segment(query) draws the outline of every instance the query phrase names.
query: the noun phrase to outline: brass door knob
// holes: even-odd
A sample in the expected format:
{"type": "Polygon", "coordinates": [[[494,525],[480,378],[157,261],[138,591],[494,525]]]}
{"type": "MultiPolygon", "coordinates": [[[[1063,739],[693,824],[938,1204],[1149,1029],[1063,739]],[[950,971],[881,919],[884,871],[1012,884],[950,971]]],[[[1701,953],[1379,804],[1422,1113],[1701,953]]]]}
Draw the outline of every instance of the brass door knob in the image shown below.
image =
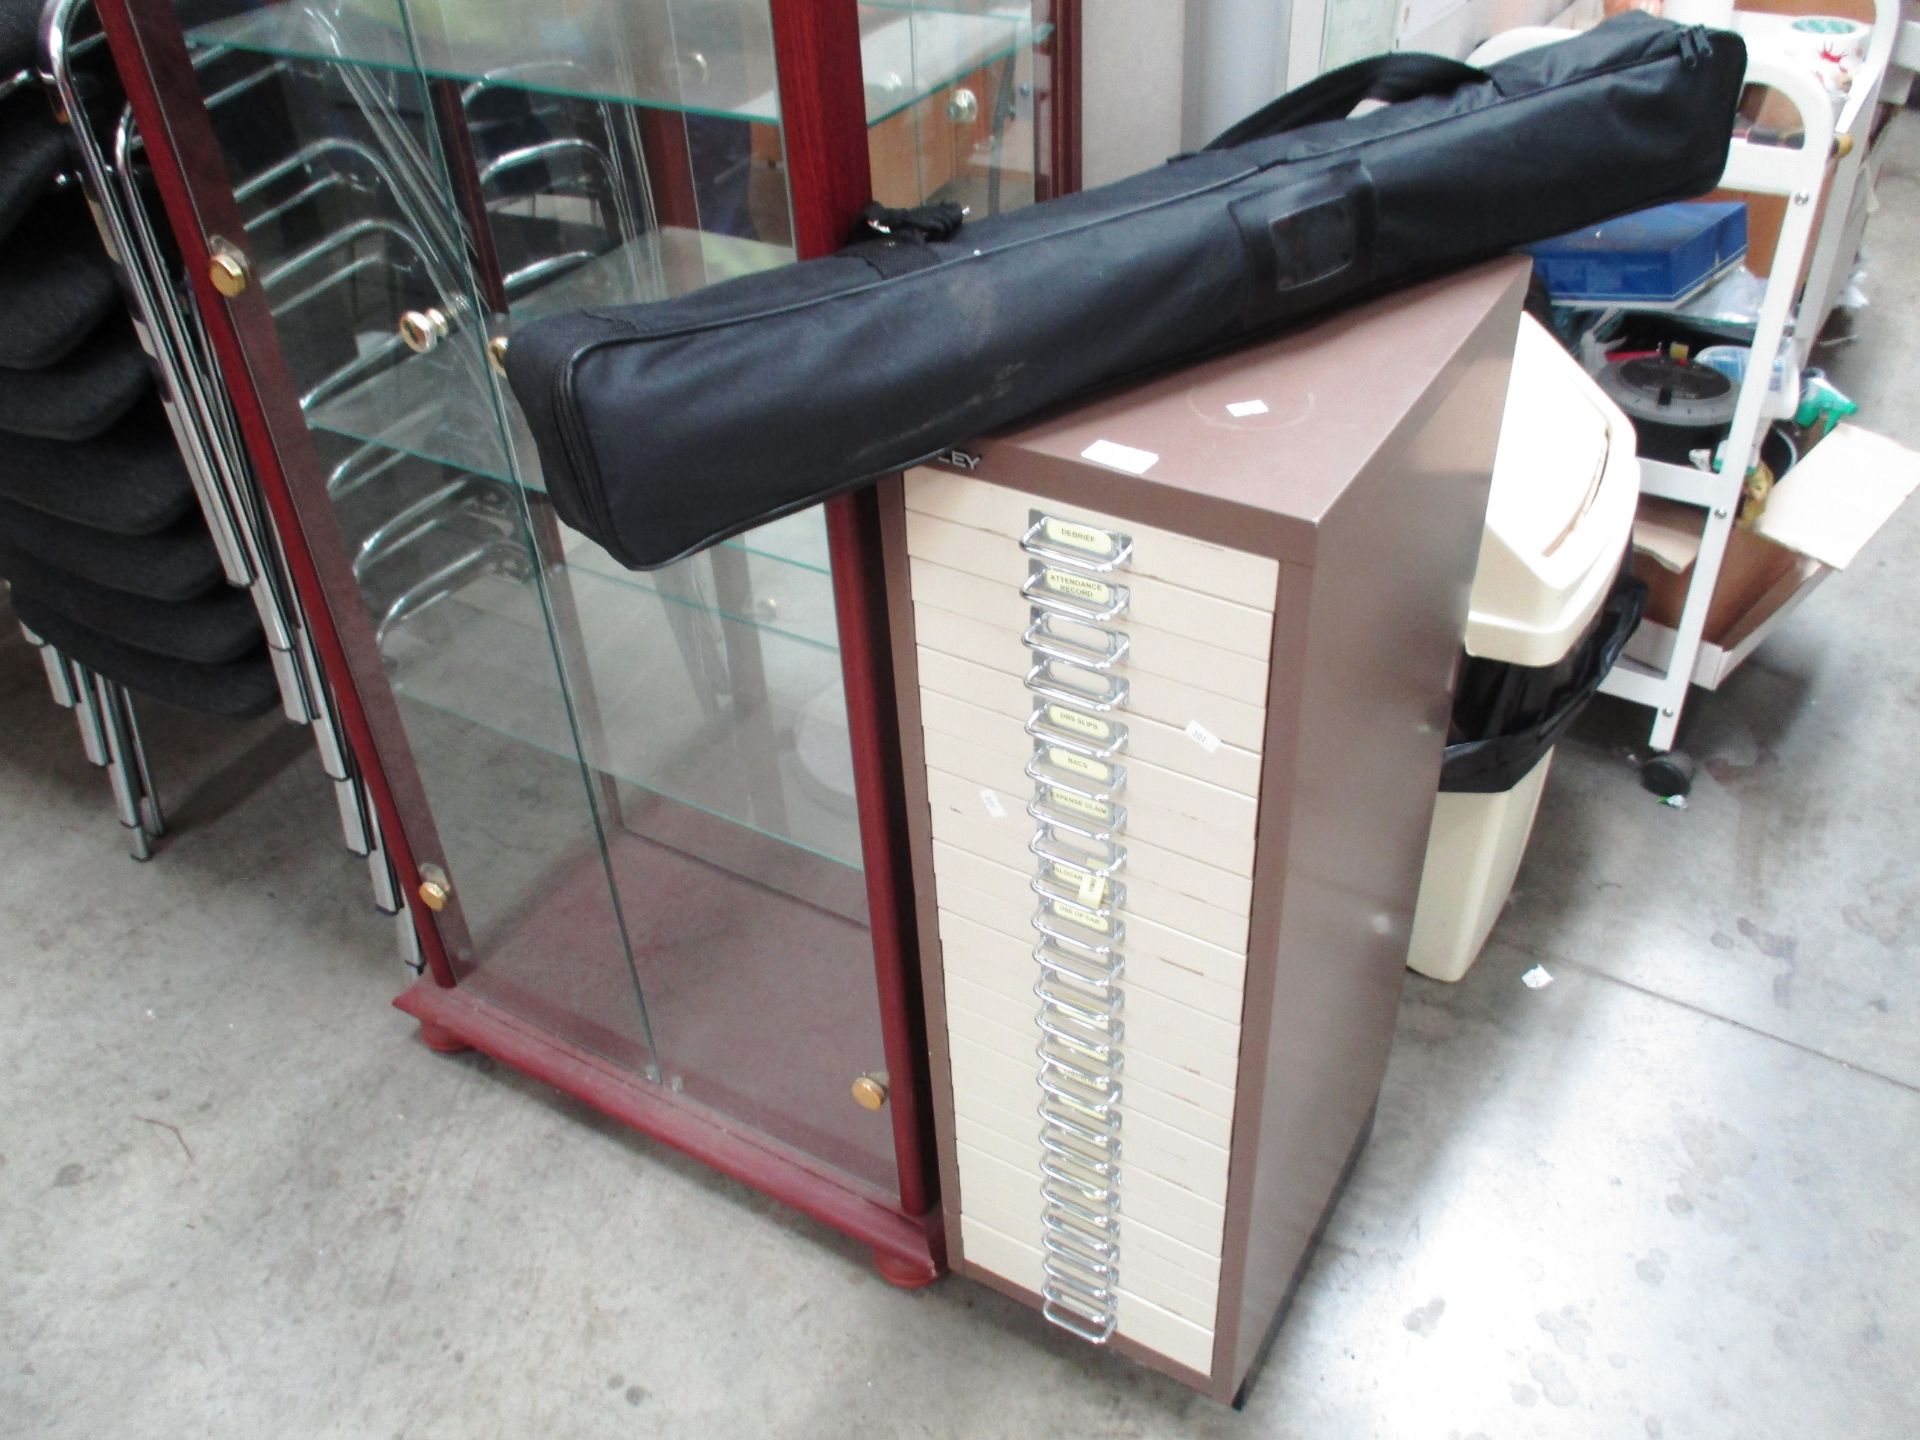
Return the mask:
{"type": "Polygon", "coordinates": [[[885,1105],[888,1097],[887,1075],[883,1072],[859,1076],[852,1084],[851,1093],[856,1103],[866,1110],[878,1111],[885,1105]]]}
{"type": "Polygon", "coordinates": [[[226,243],[216,239],[211,244],[209,259],[209,278],[216,291],[224,297],[233,298],[243,293],[247,288],[250,276],[250,268],[244,255],[226,243]]]}
{"type": "Polygon", "coordinates": [[[489,365],[495,373],[503,377],[506,375],[506,361],[509,349],[509,338],[504,336],[497,336],[487,342],[486,351],[489,365]]]}
{"type": "Polygon", "coordinates": [[[951,121],[959,125],[971,125],[978,119],[980,112],[980,102],[975,92],[967,86],[958,86],[950,94],[947,101],[947,112],[951,121]]]}
{"type": "Polygon", "coordinates": [[[434,306],[424,310],[409,310],[401,316],[398,327],[401,338],[410,350],[422,354],[430,352],[449,332],[449,322],[444,312],[434,306]]]}
{"type": "Polygon", "coordinates": [[[433,864],[422,864],[419,868],[421,880],[416,893],[429,910],[437,913],[443,911],[452,895],[451,882],[443,870],[433,864]]]}

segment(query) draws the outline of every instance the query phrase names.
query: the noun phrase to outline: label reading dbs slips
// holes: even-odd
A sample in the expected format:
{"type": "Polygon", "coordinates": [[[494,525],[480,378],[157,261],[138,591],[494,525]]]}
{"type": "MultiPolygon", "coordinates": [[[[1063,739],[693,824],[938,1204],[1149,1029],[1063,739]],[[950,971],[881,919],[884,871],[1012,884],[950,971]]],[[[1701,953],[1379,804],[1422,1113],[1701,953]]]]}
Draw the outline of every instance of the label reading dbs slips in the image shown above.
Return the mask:
{"type": "Polygon", "coordinates": [[[1048,787],[1049,802],[1061,810],[1103,823],[1109,821],[1113,815],[1110,803],[1093,800],[1055,787],[1048,787]]]}
{"type": "Polygon", "coordinates": [[[1049,746],[1046,751],[1046,760],[1057,769],[1103,783],[1112,779],[1112,768],[1106,764],[1056,746],[1049,746]]]}
{"type": "Polygon", "coordinates": [[[1105,606],[1112,602],[1113,588],[1107,583],[1054,568],[1043,570],[1043,582],[1050,591],[1096,606],[1105,606]]]}
{"type": "Polygon", "coordinates": [[[1049,904],[1055,916],[1100,934],[1107,934],[1110,930],[1110,920],[1091,909],[1062,900],[1052,899],[1049,904]]]}
{"type": "Polygon", "coordinates": [[[1044,712],[1046,721],[1060,731],[1076,734],[1100,742],[1107,742],[1112,736],[1112,726],[1109,722],[1058,704],[1049,704],[1044,712]]]}
{"type": "Polygon", "coordinates": [[[1069,521],[1050,519],[1044,520],[1042,530],[1046,539],[1061,547],[1080,551],[1101,559],[1111,556],[1116,548],[1112,534],[1101,530],[1069,521]]]}

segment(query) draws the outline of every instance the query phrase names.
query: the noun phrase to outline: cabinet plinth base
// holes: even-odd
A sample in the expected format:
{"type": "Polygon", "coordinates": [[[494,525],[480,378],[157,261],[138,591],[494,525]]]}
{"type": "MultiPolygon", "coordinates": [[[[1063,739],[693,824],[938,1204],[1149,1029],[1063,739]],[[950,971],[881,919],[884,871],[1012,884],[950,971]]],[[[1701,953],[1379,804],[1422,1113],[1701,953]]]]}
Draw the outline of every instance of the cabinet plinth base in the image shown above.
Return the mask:
{"type": "Polygon", "coordinates": [[[942,1273],[930,1260],[925,1261],[913,1258],[907,1258],[876,1249],[873,1257],[876,1270],[886,1282],[898,1288],[911,1290],[927,1287],[940,1278],[942,1273]]]}
{"type": "Polygon", "coordinates": [[[437,1053],[450,1055],[467,1052],[474,1047],[446,1027],[422,1019],[419,1023],[419,1034],[424,1046],[437,1053]]]}

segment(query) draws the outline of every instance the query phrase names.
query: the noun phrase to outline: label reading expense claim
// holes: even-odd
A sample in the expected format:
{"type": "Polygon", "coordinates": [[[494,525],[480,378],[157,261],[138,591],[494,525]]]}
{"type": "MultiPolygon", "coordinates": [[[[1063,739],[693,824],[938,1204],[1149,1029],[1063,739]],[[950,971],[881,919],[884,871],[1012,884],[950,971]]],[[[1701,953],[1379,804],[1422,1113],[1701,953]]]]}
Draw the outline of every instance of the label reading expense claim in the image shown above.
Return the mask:
{"type": "Polygon", "coordinates": [[[1117,547],[1113,535],[1103,530],[1069,521],[1047,518],[1042,521],[1042,534],[1047,541],[1059,547],[1082,552],[1094,557],[1104,559],[1114,554],[1117,547]]]}
{"type": "Polygon", "coordinates": [[[1047,793],[1049,802],[1061,810],[1103,823],[1112,819],[1112,805],[1107,802],[1093,800],[1056,787],[1048,786],[1047,793]]]}
{"type": "Polygon", "coordinates": [[[1110,781],[1113,773],[1111,766],[1099,761],[1056,746],[1048,746],[1045,752],[1046,761],[1057,769],[1103,783],[1110,781]]]}
{"type": "Polygon", "coordinates": [[[1110,722],[1058,704],[1048,704],[1045,708],[1045,721],[1060,731],[1075,734],[1100,742],[1106,742],[1112,737],[1113,728],[1110,722]]]}

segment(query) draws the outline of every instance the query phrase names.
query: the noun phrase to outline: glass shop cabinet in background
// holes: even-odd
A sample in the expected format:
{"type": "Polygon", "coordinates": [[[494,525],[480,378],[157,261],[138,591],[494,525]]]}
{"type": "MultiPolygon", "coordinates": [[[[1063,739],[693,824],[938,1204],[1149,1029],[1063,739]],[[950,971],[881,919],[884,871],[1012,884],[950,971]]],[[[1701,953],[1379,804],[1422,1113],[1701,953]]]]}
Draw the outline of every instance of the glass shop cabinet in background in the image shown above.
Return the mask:
{"type": "Polygon", "coordinates": [[[957,200],[979,218],[1075,185],[1074,0],[179,0],[101,0],[100,11],[250,456],[308,607],[408,899],[425,974],[399,1001],[437,1049],[477,1048],[551,1083],[870,1244],[889,1279],[921,1284],[942,1268],[926,1106],[926,1064],[901,851],[902,801],[874,510],[864,495],[787,517],[658,571],[631,573],[557,520],[499,364],[518,324],[549,313],[657,299],[836,247],[864,204],[957,200]]]}

